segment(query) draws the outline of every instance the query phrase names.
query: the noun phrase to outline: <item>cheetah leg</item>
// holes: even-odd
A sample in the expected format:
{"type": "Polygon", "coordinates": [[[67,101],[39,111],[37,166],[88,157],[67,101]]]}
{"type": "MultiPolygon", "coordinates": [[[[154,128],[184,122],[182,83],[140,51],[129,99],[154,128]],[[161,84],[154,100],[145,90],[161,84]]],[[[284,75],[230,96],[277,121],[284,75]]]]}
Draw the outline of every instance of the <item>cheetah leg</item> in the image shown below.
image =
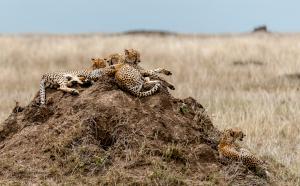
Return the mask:
{"type": "Polygon", "coordinates": [[[83,83],[82,79],[84,78],[85,81],[85,77],[82,77],[74,76],[72,81],[82,85],[83,83]]]}
{"type": "Polygon", "coordinates": [[[96,69],[90,72],[89,77],[86,78],[89,80],[97,81],[95,80],[97,80],[104,75],[111,76],[113,76],[116,72],[116,68],[115,70],[116,65],[111,66],[100,69],[96,69]]]}
{"type": "Polygon", "coordinates": [[[167,75],[172,75],[171,71],[161,68],[156,68],[158,69],[148,70],[142,70],[140,71],[143,76],[150,76],[155,75],[159,73],[167,75]]]}
{"type": "Polygon", "coordinates": [[[83,82],[82,85],[84,83],[88,83],[92,84],[95,83],[93,82],[97,80],[95,79],[97,78],[93,79],[90,77],[82,76],[78,76],[79,80],[83,82]]]}
{"type": "Polygon", "coordinates": [[[151,78],[155,78],[159,80],[169,88],[172,90],[175,90],[175,86],[170,83],[164,79],[159,76],[158,77],[158,73],[162,73],[166,75],[171,75],[173,74],[169,71],[165,69],[159,68],[152,70],[145,70],[141,67],[139,67],[140,72],[144,77],[146,76],[150,76],[151,78]]]}
{"type": "Polygon", "coordinates": [[[46,95],[45,94],[45,81],[43,78],[40,83],[40,103],[41,105],[45,104],[46,95]]]}
{"type": "Polygon", "coordinates": [[[172,90],[176,90],[175,89],[174,85],[173,85],[164,79],[155,74],[153,75],[152,75],[149,77],[145,77],[145,84],[150,83],[148,82],[160,82],[164,84],[166,86],[172,90]],[[159,80],[151,81],[150,81],[150,77],[153,78],[155,78],[159,80]],[[146,80],[146,78],[149,79],[149,80],[146,80]]]}
{"type": "Polygon", "coordinates": [[[62,83],[58,89],[58,90],[62,90],[61,91],[69,93],[73,95],[78,95],[79,93],[79,91],[75,89],[67,87],[67,85],[68,84],[64,83],[63,84],[62,83]]]}
{"type": "Polygon", "coordinates": [[[175,86],[168,82],[163,79],[160,80],[166,85],[166,86],[172,90],[175,90],[175,86]]]}
{"type": "Polygon", "coordinates": [[[149,84],[160,83],[160,81],[158,80],[150,80],[150,77],[145,77],[144,79],[145,81],[143,85],[149,84]]]}
{"type": "Polygon", "coordinates": [[[63,81],[66,81],[66,85],[67,87],[71,87],[72,85],[77,83],[79,84],[83,84],[82,79],[81,81],[82,77],[77,77],[79,76],[69,74],[65,74],[64,76],[65,80],[63,81]]]}
{"type": "Polygon", "coordinates": [[[78,76],[79,80],[83,82],[87,80],[87,78],[83,76],[79,76],[79,78],[78,76]]]}

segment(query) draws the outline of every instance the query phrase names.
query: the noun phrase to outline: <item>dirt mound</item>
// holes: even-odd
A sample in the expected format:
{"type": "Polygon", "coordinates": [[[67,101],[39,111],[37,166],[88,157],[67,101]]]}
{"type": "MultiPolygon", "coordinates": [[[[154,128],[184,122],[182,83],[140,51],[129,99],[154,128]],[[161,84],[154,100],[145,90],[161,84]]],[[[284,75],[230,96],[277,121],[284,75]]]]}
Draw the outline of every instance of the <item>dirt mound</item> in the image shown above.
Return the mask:
{"type": "Polygon", "coordinates": [[[180,100],[172,97],[165,88],[161,88],[160,92],[153,96],[140,99],[132,96],[119,89],[111,79],[103,77],[91,87],[78,87],[80,95],[74,96],[53,90],[47,90],[47,107],[41,107],[37,104],[38,96],[25,108],[17,106],[6,121],[0,125],[0,184],[29,184],[33,183],[44,184],[74,184],[78,185],[87,184],[98,184],[111,185],[121,183],[128,185],[176,185],[231,184],[258,185],[268,183],[263,179],[239,164],[220,164],[216,148],[220,133],[213,125],[204,108],[192,98],[180,100]]]}

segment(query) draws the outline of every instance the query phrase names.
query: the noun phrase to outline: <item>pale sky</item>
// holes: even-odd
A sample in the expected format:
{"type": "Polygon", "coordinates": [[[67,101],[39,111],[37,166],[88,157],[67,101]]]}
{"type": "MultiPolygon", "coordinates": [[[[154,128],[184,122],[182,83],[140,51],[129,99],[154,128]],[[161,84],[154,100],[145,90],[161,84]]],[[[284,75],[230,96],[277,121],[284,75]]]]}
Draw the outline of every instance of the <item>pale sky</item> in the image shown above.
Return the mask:
{"type": "Polygon", "coordinates": [[[213,33],[244,32],[251,31],[254,26],[266,24],[271,31],[286,32],[300,32],[300,1],[294,0],[181,0],[93,0],[0,0],[0,33],[79,33],[102,32],[119,32],[136,29],[146,29],[163,30],[188,33],[213,33]]]}

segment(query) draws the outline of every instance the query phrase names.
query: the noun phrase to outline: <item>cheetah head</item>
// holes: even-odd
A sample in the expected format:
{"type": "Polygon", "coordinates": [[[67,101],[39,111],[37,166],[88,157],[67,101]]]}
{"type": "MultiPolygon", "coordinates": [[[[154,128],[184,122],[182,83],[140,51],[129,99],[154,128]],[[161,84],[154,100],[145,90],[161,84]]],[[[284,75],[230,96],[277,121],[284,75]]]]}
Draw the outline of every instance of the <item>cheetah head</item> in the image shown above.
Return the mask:
{"type": "Polygon", "coordinates": [[[124,60],[122,55],[117,53],[109,55],[106,59],[105,57],[104,59],[109,66],[114,65],[120,63],[122,63],[124,60]]]}
{"type": "Polygon", "coordinates": [[[101,68],[105,68],[106,66],[105,60],[100,58],[93,58],[91,59],[92,65],[92,70],[98,69],[101,68]]]}
{"type": "Polygon", "coordinates": [[[241,141],[242,141],[245,136],[247,136],[240,130],[242,129],[236,128],[230,128],[232,129],[228,129],[224,131],[222,136],[221,139],[223,141],[229,144],[234,143],[236,140],[237,139],[241,141]]]}
{"type": "Polygon", "coordinates": [[[137,64],[141,62],[140,58],[140,54],[137,50],[131,49],[126,49],[124,50],[125,54],[125,61],[128,63],[137,64]]]}
{"type": "Polygon", "coordinates": [[[231,130],[230,135],[235,139],[239,139],[237,140],[243,141],[243,139],[246,135],[240,130],[242,129],[236,128],[231,128],[233,129],[229,129],[231,130]]]}

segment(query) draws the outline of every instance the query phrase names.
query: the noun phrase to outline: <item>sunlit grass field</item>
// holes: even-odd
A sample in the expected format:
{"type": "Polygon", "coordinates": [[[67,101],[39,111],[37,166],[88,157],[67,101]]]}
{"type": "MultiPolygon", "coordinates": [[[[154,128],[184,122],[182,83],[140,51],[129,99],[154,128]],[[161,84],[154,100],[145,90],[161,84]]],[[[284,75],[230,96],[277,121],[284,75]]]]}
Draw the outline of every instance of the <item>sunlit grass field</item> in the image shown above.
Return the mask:
{"type": "Polygon", "coordinates": [[[0,103],[0,121],[4,121],[15,105],[15,101],[19,101],[21,105],[27,105],[38,91],[40,78],[42,74],[46,72],[67,69],[81,69],[90,66],[90,57],[102,57],[114,52],[121,52],[126,48],[134,48],[140,50],[142,61],[141,66],[147,68],[164,67],[172,71],[173,75],[169,80],[177,89],[171,93],[176,97],[183,98],[190,96],[195,98],[207,109],[213,120],[216,127],[222,129],[233,127],[240,127],[247,134],[244,144],[257,154],[278,161],[287,167],[294,173],[299,175],[300,169],[300,77],[300,40],[300,34],[282,34],[259,33],[255,34],[203,36],[199,35],[171,35],[162,37],[158,35],[103,35],[99,34],[87,35],[0,35],[0,103]]]}

